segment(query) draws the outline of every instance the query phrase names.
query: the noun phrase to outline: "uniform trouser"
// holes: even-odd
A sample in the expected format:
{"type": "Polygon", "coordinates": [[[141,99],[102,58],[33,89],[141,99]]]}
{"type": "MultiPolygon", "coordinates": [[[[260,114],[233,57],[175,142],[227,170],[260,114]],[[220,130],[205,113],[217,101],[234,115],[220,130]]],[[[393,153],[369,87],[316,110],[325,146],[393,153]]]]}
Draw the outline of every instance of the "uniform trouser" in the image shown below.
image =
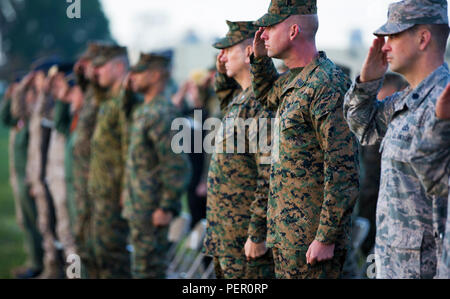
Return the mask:
{"type": "Polygon", "coordinates": [[[18,176],[18,182],[19,200],[22,216],[22,221],[25,238],[24,237],[25,244],[29,257],[30,268],[39,271],[43,269],[43,259],[44,257],[43,240],[42,236],[38,227],[38,214],[34,198],[29,193],[30,189],[26,183],[24,177],[18,176]]]}
{"type": "Polygon", "coordinates": [[[57,250],[55,244],[55,236],[52,230],[51,220],[50,214],[50,210],[47,198],[43,184],[39,181],[31,182],[35,197],[38,215],[38,227],[43,239],[42,245],[44,250],[44,268],[50,269],[51,268],[58,263],[57,250]]]}
{"type": "Polygon", "coordinates": [[[382,246],[377,242],[375,249],[376,269],[376,275],[377,279],[431,279],[435,277],[437,270],[437,248],[435,238],[429,233],[425,233],[423,236],[420,248],[399,248],[388,245],[382,246]]]}
{"type": "Polygon", "coordinates": [[[99,195],[90,194],[94,200],[93,227],[93,241],[94,251],[99,272],[99,278],[110,279],[131,278],[130,267],[130,254],[127,249],[127,240],[129,232],[128,223],[121,215],[120,198],[120,192],[112,192],[106,195],[99,195]]]}
{"type": "Polygon", "coordinates": [[[10,153],[14,153],[12,157],[14,160],[14,168],[16,176],[18,203],[22,218],[21,224],[23,228],[24,234],[25,247],[29,256],[29,263],[31,268],[37,271],[43,270],[43,257],[42,236],[38,227],[38,215],[35,200],[30,194],[30,188],[26,181],[26,166],[28,142],[28,132],[27,127],[24,127],[15,134],[13,149],[10,153]]]}
{"type": "Polygon", "coordinates": [[[74,182],[75,193],[74,194],[76,206],[77,206],[76,211],[77,216],[75,226],[75,243],[77,248],[77,252],[81,258],[82,268],[82,276],[94,279],[99,277],[98,271],[98,267],[96,262],[93,244],[93,222],[92,217],[93,209],[93,205],[90,200],[87,188],[87,178],[82,176],[77,176],[75,173],[74,182]]]}
{"type": "Polygon", "coordinates": [[[66,258],[75,252],[75,241],[70,226],[70,219],[67,204],[64,163],[65,155],[65,137],[56,131],[53,131],[50,143],[46,175],[46,179],[52,196],[56,217],[56,230],[58,238],[62,245],[63,245],[66,258]]]}
{"type": "Polygon", "coordinates": [[[274,246],[273,251],[275,266],[276,279],[337,279],[341,277],[342,270],[346,255],[345,250],[335,252],[334,257],[330,260],[316,263],[315,265],[306,264],[306,254],[307,250],[283,249],[275,247],[274,246]]]}
{"type": "Polygon", "coordinates": [[[265,255],[253,260],[247,261],[246,256],[243,254],[237,257],[219,257],[215,256],[213,259],[216,278],[221,279],[272,279],[275,277],[274,268],[274,262],[271,248],[269,249],[265,255]]]}
{"type": "Polygon", "coordinates": [[[168,239],[168,227],[153,227],[151,217],[142,217],[135,215],[130,215],[129,222],[131,241],[133,247],[132,260],[131,265],[133,278],[144,279],[162,279],[166,277],[166,272],[168,265],[167,253],[170,246],[168,239]]]}

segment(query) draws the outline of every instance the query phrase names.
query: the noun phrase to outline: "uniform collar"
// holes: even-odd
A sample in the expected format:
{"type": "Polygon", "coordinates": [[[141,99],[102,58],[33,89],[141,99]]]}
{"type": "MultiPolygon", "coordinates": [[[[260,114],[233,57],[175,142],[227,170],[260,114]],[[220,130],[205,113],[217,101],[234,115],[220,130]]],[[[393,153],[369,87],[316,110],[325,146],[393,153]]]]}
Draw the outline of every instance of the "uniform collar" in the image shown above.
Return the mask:
{"type": "Polygon", "coordinates": [[[237,104],[239,105],[245,103],[247,100],[251,95],[253,91],[252,88],[252,86],[251,86],[246,89],[241,91],[235,98],[233,101],[233,104],[237,104]]]}
{"type": "Polygon", "coordinates": [[[410,110],[415,110],[424,100],[441,80],[447,80],[450,75],[448,65],[444,63],[434,71],[426,78],[413,90],[411,90],[406,98],[405,104],[407,105],[410,110]]]}
{"type": "Polygon", "coordinates": [[[284,88],[283,93],[289,89],[292,88],[299,88],[303,86],[308,80],[317,67],[321,66],[327,59],[326,53],[322,51],[320,51],[316,57],[306,66],[303,69],[294,79],[290,81],[288,85],[284,88]]]}

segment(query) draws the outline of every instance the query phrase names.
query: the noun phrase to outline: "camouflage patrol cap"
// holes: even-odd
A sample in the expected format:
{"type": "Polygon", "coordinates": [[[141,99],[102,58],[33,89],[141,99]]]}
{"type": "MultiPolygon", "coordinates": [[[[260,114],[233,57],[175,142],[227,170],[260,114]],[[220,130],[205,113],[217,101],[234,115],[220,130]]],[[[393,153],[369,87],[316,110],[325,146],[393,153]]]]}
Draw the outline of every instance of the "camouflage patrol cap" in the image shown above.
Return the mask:
{"type": "Polygon", "coordinates": [[[130,71],[133,72],[143,72],[150,69],[157,68],[162,68],[169,69],[171,65],[171,56],[163,55],[164,54],[150,53],[146,54],[141,52],[140,57],[138,63],[132,67],[131,67],[130,71]]]}
{"type": "Polygon", "coordinates": [[[98,54],[100,50],[101,46],[101,44],[97,42],[92,42],[90,43],[89,43],[87,48],[84,53],[80,56],[80,59],[90,60],[95,58],[98,54]]]}
{"type": "Polygon", "coordinates": [[[448,24],[448,19],[447,0],[407,0],[390,4],[388,12],[388,22],[374,32],[374,35],[382,36],[400,33],[419,24],[448,24]]]}
{"type": "Polygon", "coordinates": [[[117,45],[100,45],[99,53],[97,53],[97,55],[93,60],[92,62],[95,67],[99,67],[105,64],[116,57],[125,56],[127,55],[127,51],[126,47],[122,47],[117,45]]]}
{"type": "Polygon", "coordinates": [[[229,30],[226,36],[215,43],[212,47],[219,49],[224,49],[235,45],[245,40],[250,38],[254,38],[255,33],[259,29],[251,22],[246,21],[236,22],[232,22],[227,20],[226,22],[229,27],[229,30]]]}
{"type": "Polygon", "coordinates": [[[268,13],[256,21],[254,24],[259,27],[266,27],[275,25],[283,21],[292,15],[304,15],[317,14],[317,7],[316,0],[272,0],[268,10],[268,13]]]}

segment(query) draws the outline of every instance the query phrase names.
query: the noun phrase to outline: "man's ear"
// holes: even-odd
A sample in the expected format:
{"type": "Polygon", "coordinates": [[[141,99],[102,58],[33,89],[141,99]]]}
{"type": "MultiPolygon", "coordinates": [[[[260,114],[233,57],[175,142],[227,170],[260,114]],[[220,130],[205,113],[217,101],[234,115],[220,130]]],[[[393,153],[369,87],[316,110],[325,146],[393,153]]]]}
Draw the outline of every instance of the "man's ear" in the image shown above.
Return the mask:
{"type": "Polygon", "coordinates": [[[253,52],[253,47],[250,45],[245,48],[245,63],[250,64],[250,57],[253,52]]]}
{"type": "Polygon", "coordinates": [[[422,52],[423,51],[430,45],[431,41],[431,32],[426,28],[422,28],[424,29],[419,30],[418,34],[419,42],[419,48],[422,52]]]}
{"type": "Polygon", "coordinates": [[[290,27],[289,36],[291,41],[295,39],[298,35],[300,32],[300,28],[298,24],[295,24],[290,27]]]}

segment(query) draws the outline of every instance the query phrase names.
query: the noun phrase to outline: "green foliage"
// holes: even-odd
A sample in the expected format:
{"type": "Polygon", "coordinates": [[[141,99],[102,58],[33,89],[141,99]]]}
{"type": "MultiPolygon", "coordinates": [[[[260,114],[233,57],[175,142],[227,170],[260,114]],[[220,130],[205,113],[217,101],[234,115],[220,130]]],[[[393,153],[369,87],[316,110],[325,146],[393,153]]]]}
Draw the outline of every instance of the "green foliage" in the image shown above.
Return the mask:
{"type": "Polygon", "coordinates": [[[53,55],[58,55],[66,59],[73,59],[84,50],[87,42],[91,40],[111,40],[108,21],[105,16],[98,0],[81,0],[81,19],[69,19],[66,12],[71,3],[61,0],[57,1],[53,0],[20,0],[9,0],[15,11],[15,19],[7,21],[0,11],[0,22],[3,39],[3,48],[8,62],[4,69],[16,70],[27,69],[32,61],[42,56],[53,55]]]}

